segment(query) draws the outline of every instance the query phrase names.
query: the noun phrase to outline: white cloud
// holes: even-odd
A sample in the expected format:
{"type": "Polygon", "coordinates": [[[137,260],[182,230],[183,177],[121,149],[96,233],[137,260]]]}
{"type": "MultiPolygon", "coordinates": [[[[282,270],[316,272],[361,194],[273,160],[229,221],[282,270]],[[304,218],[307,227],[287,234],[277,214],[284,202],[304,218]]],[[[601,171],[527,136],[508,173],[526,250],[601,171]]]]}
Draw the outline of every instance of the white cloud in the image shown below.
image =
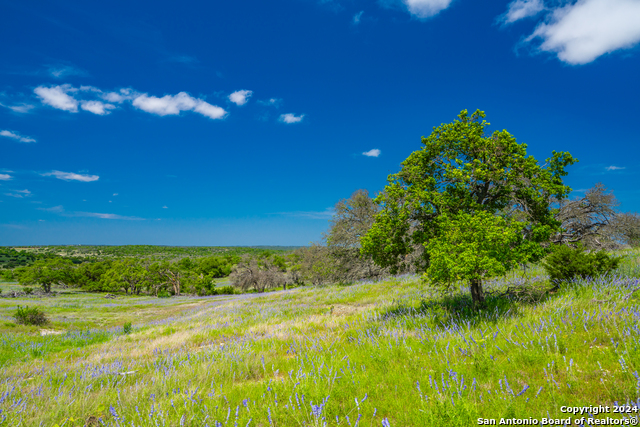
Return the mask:
{"type": "Polygon", "coordinates": [[[368,151],[362,153],[362,155],[369,157],[377,157],[381,154],[381,150],[377,149],[372,149],[368,151]]]}
{"type": "Polygon", "coordinates": [[[30,197],[31,193],[29,190],[25,189],[26,190],[9,190],[12,192],[4,194],[7,196],[18,198],[30,197]]]}
{"type": "Polygon", "coordinates": [[[251,97],[253,92],[250,90],[238,90],[240,91],[236,91],[229,95],[228,99],[232,102],[239,106],[241,106],[247,103],[249,98],[251,97]]]}
{"type": "Polygon", "coordinates": [[[304,117],[304,114],[303,114],[299,116],[295,116],[294,114],[288,113],[280,115],[279,120],[280,121],[288,124],[297,123],[302,121],[304,117]]]}
{"type": "Polygon", "coordinates": [[[93,113],[99,115],[103,115],[108,114],[110,110],[115,108],[115,106],[111,104],[106,104],[99,101],[92,100],[90,101],[81,101],[81,107],[82,109],[93,113]]]}
{"type": "Polygon", "coordinates": [[[161,98],[156,97],[145,94],[140,95],[133,100],[133,106],[147,112],[161,116],[170,115],[177,115],[182,111],[194,111],[212,119],[218,119],[222,118],[227,114],[225,110],[220,107],[209,104],[203,100],[194,98],[183,91],[175,95],[166,95],[161,98]]]}
{"type": "Polygon", "coordinates": [[[277,212],[277,214],[282,215],[292,216],[299,217],[304,217],[312,219],[330,219],[335,213],[334,209],[331,207],[326,209],[323,211],[304,211],[282,212],[277,212]]]}
{"type": "Polygon", "coordinates": [[[0,174],[0,180],[5,181],[11,180],[13,179],[10,175],[6,174],[0,174]]]}
{"type": "Polygon", "coordinates": [[[167,209],[169,208],[165,205],[164,207],[163,205],[163,209],[167,209]]]}
{"type": "Polygon", "coordinates": [[[452,0],[403,0],[403,2],[411,14],[421,19],[429,18],[437,14],[450,6],[452,0]]]}
{"type": "Polygon", "coordinates": [[[81,211],[69,212],[65,211],[62,205],[49,208],[37,208],[40,210],[55,213],[63,216],[70,217],[90,217],[103,219],[126,220],[144,220],[144,218],[129,216],[124,216],[116,214],[105,213],[85,212],[81,211]]]}
{"type": "Polygon", "coordinates": [[[497,19],[504,24],[509,24],[525,18],[534,16],[546,8],[542,0],[515,0],[510,3],[506,12],[497,19]]]}
{"type": "Polygon", "coordinates": [[[55,108],[67,111],[74,112],[78,112],[78,101],[74,98],[68,95],[68,92],[77,91],[70,85],[67,84],[63,85],[48,87],[40,86],[33,90],[41,100],[43,104],[49,105],[55,108]]]}
{"type": "Polygon", "coordinates": [[[20,113],[26,113],[30,111],[31,109],[35,108],[33,105],[24,103],[15,105],[8,105],[1,103],[0,102],[0,106],[10,109],[15,112],[20,113]]]}
{"type": "Polygon", "coordinates": [[[36,142],[36,140],[32,138],[22,136],[18,133],[6,130],[2,130],[1,132],[0,130],[0,136],[1,136],[17,140],[17,141],[25,143],[29,143],[36,142]]]}
{"type": "Polygon", "coordinates": [[[144,218],[129,216],[125,216],[114,214],[104,213],[82,212],[73,212],[68,216],[86,217],[90,217],[103,219],[122,220],[144,220],[144,218]]]}
{"type": "Polygon", "coordinates": [[[127,88],[123,88],[116,92],[111,92],[101,93],[100,97],[108,102],[113,103],[121,103],[127,100],[130,100],[139,95],[132,90],[127,88]]]}
{"type": "Polygon", "coordinates": [[[355,25],[359,24],[361,20],[362,14],[363,16],[364,11],[359,11],[361,12],[356,13],[353,17],[352,23],[355,25]]]}
{"type": "Polygon", "coordinates": [[[612,165],[605,168],[607,171],[611,171],[622,170],[626,169],[625,167],[621,167],[615,166],[612,165]]]}
{"type": "Polygon", "coordinates": [[[45,211],[49,212],[60,213],[64,212],[64,209],[62,205],[58,205],[50,208],[36,208],[39,210],[45,211]]]}
{"type": "Polygon", "coordinates": [[[617,50],[630,48],[640,42],[640,0],[579,0],[575,3],[554,9],[548,16],[545,23],[540,24],[526,41],[531,41],[537,38],[542,40],[538,50],[556,53],[560,60],[573,65],[584,64],[591,62],[600,56],[617,50]]]}
{"type": "Polygon", "coordinates": [[[113,193],[113,196],[117,196],[120,194],[117,193],[113,193]]]}
{"type": "Polygon", "coordinates": [[[53,65],[48,67],[48,71],[50,75],[56,78],[63,78],[69,76],[84,76],[88,74],[85,71],[75,67],[68,65],[53,65]]]}
{"type": "Polygon", "coordinates": [[[196,112],[212,119],[220,119],[226,117],[227,113],[223,108],[210,104],[204,101],[199,100],[194,109],[195,113],[196,112]]]}
{"type": "Polygon", "coordinates": [[[262,105],[269,106],[273,106],[277,108],[282,104],[283,100],[281,99],[276,98],[272,98],[270,99],[265,101],[261,100],[258,100],[257,102],[262,105]]]}
{"type": "Polygon", "coordinates": [[[59,171],[54,170],[53,172],[41,174],[43,176],[54,176],[59,179],[69,181],[75,180],[74,181],[88,182],[97,181],[100,177],[96,175],[86,175],[69,172],[65,172],[59,171]]]}

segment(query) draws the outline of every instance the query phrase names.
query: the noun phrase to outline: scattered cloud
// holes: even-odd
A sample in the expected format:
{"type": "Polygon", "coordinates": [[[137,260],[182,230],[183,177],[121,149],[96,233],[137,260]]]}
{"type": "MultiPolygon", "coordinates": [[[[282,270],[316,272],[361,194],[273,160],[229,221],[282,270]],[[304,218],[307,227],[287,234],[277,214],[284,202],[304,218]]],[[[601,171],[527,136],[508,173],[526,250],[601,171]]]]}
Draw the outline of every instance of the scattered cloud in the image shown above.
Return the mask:
{"type": "Polygon", "coordinates": [[[364,11],[361,11],[357,13],[353,16],[352,22],[354,25],[358,25],[360,23],[362,15],[363,15],[364,11]]]}
{"type": "Polygon", "coordinates": [[[283,101],[284,100],[276,98],[272,98],[268,100],[258,100],[257,103],[266,106],[273,106],[277,108],[278,108],[282,105],[283,101]]]}
{"type": "Polygon", "coordinates": [[[409,13],[420,19],[424,19],[429,18],[448,8],[452,1],[453,0],[402,0],[409,13]]]}
{"type": "Polygon", "coordinates": [[[239,106],[241,106],[247,103],[249,98],[252,96],[253,92],[250,90],[238,90],[229,95],[228,99],[232,102],[239,106]]]}
{"type": "Polygon", "coordinates": [[[69,84],[63,84],[65,85],[51,86],[52,87],[38,86],[33,92],[40,98],[42,103],[61,110],[72,112],[77,112],[79,101],[67,93],[78,91],[69,84]]]}
{"type": "Polygon", "coordinates": [[[24,94],[19,93],[8,95],[4,92],[0,92],[0,107],[8,108],[14,112],[23,114],[26,113],[36,107],[30,103],[30,98],[24,94]]]}
{"type": "Polygon", "coordinates": [[[185,92],[181,92],[175,95],[166,95],[161,98],[156,97],[145,94],[140,95],[132,101],[133,106],[144,111],[162,116],[169,115],[178,115],[182,111],[193,111],[203,115],[212,119],[219,119],[224,118],[228,113],[220,107],[212,105],[200,99],[193,98],[185,92]]]}
{"type": "Polygon", "coordinates": [[[45,211],[47,212],[60,213],[64,212],[64,209],[62,205],[57,205],[59,206],[56,206],[48,208],[36,208],[39,210],[45,211]]]}
{"type": "Polygon", "coordinates": [[[168,209],[168,207],[166,205],[161,208],[165,209],[168,209]]]}
{"type": "Polygon", "coordinates": [[[362,155],[369,157],[377,157],[381,154],[381,150],[377,149],[372,149],[368,151],[362,153],[362,155]]]}
{"type": "Polygon", "coordinates": [[[114,105],[93,100],[89,101],[81,101],[81,107],[82,109],[93,113],[99,115],[104,115],[109,113],[109,110],[116,108],[114,105]]]}
{"type": "Polygon", "coordinates": [[[608,171],[612,171],[623,170],[627,168],[625,167],[621,167],[610,165],[612,166],[607,166],[605,169],[608,171]]]}
{"type": "Polygon", "coordinates": [[[36,142],[36,140],[32,138],[23,136],[16,132],[6,130],[2,130],[1,132],[0,130],[0,136],[9,138],[14,139],[20,142],[27,143],[31,143],[36,142]]]}
{"type": "Polygon", "coordinates": [[[88,74],[87,72],[76,67],[69,65],[63,65],[60,64],[56,65],[48,65],[48,72],[52,77],[57,78],[64,78],[70,76],[87,76],[88,74]]]}
{"type": "Polygon", "coordinates": [[[69,214],[69,216],[84,217],[88,217],[104,219],[117,220],[144,220],[144,218],[137,217],[131,216],[126,216],[115,214],[105,213],[83,212],[73,212],[69,214]]]}
{"type": "Polygon", "coordinates": [[[0,174],[0,180],[3,181],[8,181],[13,179],[13,177],[7,174],[0,174]]]}
{"type": "Polygon", "coordinates": [[[67,212],[61,205],[48,208],[37,208],[40,210],[49,212],[57,214],[62,216],[69,217],[87,217],[104,219],[119,220],[144,220],[144,218],[107,213],[101,213],[78,211],[67,212]]]}
{"type": "Polygon", "coordinates": [[[295,116],[294,114],[289,113],[280,115],[279,120],[281,122],[289,124],[301,122],[303,119],[305,115],[303,114],[299,116],[295,116]]]}
{"type": "Polygon", "coordinates": [[[4,194],[7,196],[18,198],[23,198],[28,197],[32,194],[29,190],[25,189],[26,190],[10,190],[10,192],[4,194]]]}
{"type": "Polygon", "coordinates": [[[99,115],[106,115],[111,110],[116,108],[114,103],[120,104],[126,101],[131,101],[133,106],[144,111],[161,116],[170,115],[178,115],[182,111],[192,111],[212,119],[222,119],[228,114],[223,108],[208,103],[201,99],[195,98],[185,92],[181,92],[175,95],[166,95],[162,97],[157,97],[139,93],[130,89],[122,89],[118,91],[106,92],[91,86],[82,86],[78,88],[67,84],[47,87],[41,85],[34,90],[43,104],[59,109],[71,112],[78,112],[78,105],[83,110],[99,115]],[[88,96],[94,99],[80,99],[88,96]],[[94,98],[98,97],[107,103],[94,98]]]}
{"type": "Polygon", "coordinates": [[[33,105],[24,103],[15,105],[7,105],[3,103],[0,103],[0,106],[3,107],[7,108],[15,112],[20,113],[26,113],[30,111],[31,109],[35,108],[33,105]]]}
{"type": "Polygon", "coordinates": [[[75,181],[88,182],[97,181],[100,177],[96,175],[86,175],[69,172],[65,172],[59,171],[54,170],[54,171],[48,173],[40,174],[43,176],[54,176],[59,179],[67,181],[75,181]]]}
{"type": "Polygon", "coordinates": [[[105,92],[99,91],[101,92],[100,97],[108,102],[113,103],[121,103],[130,100],[139,95],[131,89],[127,88],[123,88],[116,92],[105,92]]]}
{"type": "Polygon", "coordinates": [[[539,24],[534,31],[525,41],[542,40],[537,49],[541,51],[555,53],[560,60],[571,65],[578,65],[590,63],[600,56],[617,50],[631,48],[640,42],[640,2],[636,0],[578,0],[577,2],[553,9],[547,15],[544,23],[539,24]]]}
{"type": "Polygon", "coordinates": [[[113,193],[113,196],[117,196],[120,194],[117,193],[113,193]]]}
{"type": "Polygon", "coordinates": [[[505,13],[497,18],[497,21],[505,25],[510,24],[525,18],[534,16],[545,9],[544,4],[542,0],[517,0],[510,2],[505,13]]]}
{"type": "Polygon", "coordinates": [[[334,209],[332,208],[327,208],[323,211],[304,211],[282,212],[278,212],[277,215],[284,215],[288,216],[303,217],[313,219],[320,219],[327,220],[332,218],[335,213],[334,209]]]}

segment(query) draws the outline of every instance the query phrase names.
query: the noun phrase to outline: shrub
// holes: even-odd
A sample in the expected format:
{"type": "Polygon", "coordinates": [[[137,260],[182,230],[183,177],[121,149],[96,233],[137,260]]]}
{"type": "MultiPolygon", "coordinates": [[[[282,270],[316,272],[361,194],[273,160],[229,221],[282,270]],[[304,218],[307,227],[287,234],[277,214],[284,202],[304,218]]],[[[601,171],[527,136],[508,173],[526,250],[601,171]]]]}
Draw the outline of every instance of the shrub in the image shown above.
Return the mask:
{"type": "Polygon", "coordinates": [[[216,293],[221,295],[230,294],[234,294],[236,293],[234,288],[231,286],[223,286],[225,287],[221,287],[216,290],[216,293]]]}
{"type": "Polygon", "coordinates": [[[167,298],[171,297],[171,295],[168,291],[164,290],[162,290],[158,292],[157,296],[160,298],[167,298]]]}
{"type": "Polygon", "coordinates": [[[552,282],[566,282],[578,277],[582,278],[593,277],[607,273],[617,268],[622,258],[611,256],[604,251],[592,252],[585,252],[582,246],[575,248],[563,245],[556,248],[552,253],[548,255],[543,263],[544,268],[549,275],[552,282]]]}
{"type": "Polygon", "coordinates": [[[21,308],[23,307],[18,306],[14,318],[16,319],[16,323],[26,325],[33,325],[40,326],[45,324],[49,322],[44,312],[36,307],[31,308],[27,307],[21,308]]]}
{"type": "Polygon", "coordinates": [[[126,334],[130,334],[132,331],[132,323],[130,322],[128,322],[124,324],[123,329],[123,333],[126,334]]]}
{"type": "Polygon", "coordinates": [[[29,287],[24,287],[24,289],[23,289],[26,295],[31,295],[33,291],[33,288],[29,287]]]}

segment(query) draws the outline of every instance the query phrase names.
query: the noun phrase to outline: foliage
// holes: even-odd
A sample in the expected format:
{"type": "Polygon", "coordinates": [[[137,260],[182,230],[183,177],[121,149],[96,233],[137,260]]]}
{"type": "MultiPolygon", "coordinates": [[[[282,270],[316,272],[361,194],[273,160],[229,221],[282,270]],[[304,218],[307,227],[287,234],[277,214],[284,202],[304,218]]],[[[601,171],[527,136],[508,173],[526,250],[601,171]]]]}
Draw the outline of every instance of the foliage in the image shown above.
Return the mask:
{"type": "MultiPolygon", "coordinates": [[[[457,281],[467,279],[474,283],[490,277],[501,276],[521,263],[525,262],[534,254],[542,252],[542,247],[534,242],[523,242],[523,224],[519,222],[508,222],[505,218],[482,211],[475,214],[461,212],[453,216],[444,214],[437,218],[439,231],[435,237],[427,242],[426,248],[430,256],[430,263],[425,275],[435,283],[448,286],[457,281]]],[[[471,287],[474,301],[483,300],[482,287],[471,287]],[[480,295],[473,295],[473,292],[480,292],[480,295]]]]}
{"type": "Polygon", "coordinates": [[[31,307],[26,306],[23,308],[18,306],[14,316],[16,323],[24,325],[30,325],[41,326],[49,322],[44,312],[36,307],[31,307]]]}
{"type": "Polygon", "coordinates": [[[216,293],[219,295],[232,295],[236,293],[235,289],[231,286],[224,286],[216,289],[216,293]]]}
{"type": "MultiPolygon", "coordinates": [[[[350,283],[357,280],[368,278],[378,278],[388,273],[387,270],[376,265],[369,255],[365,255],[360,252],[360,240],[367,233],[374,221],[375,216],[379,209],[378,205],[370,198],[367,190],[356,190],[349,199],[341,199],[334,207],[334,214],[330,222],[328,233],[324,236],[327,243],[327,256],[333,260],[320,260],[321,264],[331,265],[332,281],[342,283],[350,283]]],[[[311,278],[314,274],[314,269],[310,268],[311,278]]]]}
{"type": "Polygon", "coordinates": [[[171,295],[168,291],[164,290],[160,290],[157,294],[157,297],[160,298],[167,298],[171,297],[171,295]]]}
{"type": "Polygon", "coordinates": [[[337,260],[333,257],[329,248],[323,245],[314,242],[310,247],[301,248],[296,251],[300,261],[299,267],[300,279],[309,281],[313,285],[318,286],[336,282],[338,265],[337,260]]]}
{"type": "Polygon", "coordinates": [[[137,294],[150,285],[150,277],[146,268],[140,263],[133,259],[125,259],[113,262],[108,270],[101,275],[100,282],[101,289],[107,291],[118,291],[122,289],[128,294],[129,292],[137,294]]]}
{"type": "Polygon", "coordinates": [[[33,292],[33,288],[29,287],[24,287],[23,290],[26,295],[31,295],[33,292]]]}
{"type": "Polygon", "coordinates": [[[43,290],[47,293],[49,293],[53,284],[68,284],[73,282],[73,261],[60,258],[52,258],[50,259],[41,259],[37,260],[30,266],[17,268],[15,272],[21,285],[41,285],[43,290]]]}
{"type": "Polygon", "coordinates": [[[0,279],[6,281],[13,281],[17,278],[16,277],[13,270],[0,270],[0,279]]]}
{"type": "Polygon", "coordinates": [[[109,260],[107,261],[103,261],[87,262],[80,265],[76,268],[73,277],[74,285],[91,292],[98,292],[109,291],[105,288],[105,284],[102,280],[103,275],[112,267],[113,261],[109,260]]]}
{"type": "Polygon", "coordinates": [[[369,195],[367,190],[360,189],[354,192],[349,199],[343,199],[336,203],[334,207],[334,214],[331,219],[329,231],[325,237],[328,245],[332,247],[353,248],[360,247],[360,239],[367,233],[374,221],[376,213],[379,211],[379,207],[369,195]]]}
{"type": "Polygon", "coordinates": [[[123,325],[123,333],[126,334],[130,334],[132,331],[132,323],[130,322],[128,322],[123,325]]]}
{"type": "MultiPolygon", "coordinates": [[[[490,227],[505,225],[511,230],[519,229],[523,238],[509,241],[519,260],[535,262],[545,254],[537,246],[547,242],[560,225],[551,207],[552,199],[562,200],[571,189],[562,183],[566,167],[576,161],[568,152],[554,152],[543,166],[532,156],[526,154],[526,144],[521,144],[505,130],[488,134],[484,112],[478,110],[470,116],[465,109],[456,121],[435,128],[429,137],[422,139],[423,149],[414,152],[403,162],[400,172],[390,175],[384,191],[375,200],[381,207],[369,232],[361,240],[363,253],[371,256],[377,264],[397,272],[407,267],[410,254],[420,247],[427,248],[419,258],[411,261],[419,270],[428,270],[434,249],[438,251],[440,263],[450,264],[459,255],[468,254],[475,243],[460,240],[463,224],[454,225],[451,221],[471,221],[475,224],[490,227]],[[445,260],[440,250],[446,243],[448,232],[455,232],[461,244],[471,246],[449,254],[445,260]],[[491,220],[484,214],[499,216],[501,220],[491,220]],[[469,218],[479,214],[475,221],[469,218]]],[[[455,272],[458,277],[468,279],[480,303],[482,294],[481,269],[455,272]]],[[[508,270],[515,260],[495,258],[482,261],[484,265],[504,262],[503,268],[508,270]]],[[[483,256],[491,258],[497,251],[487,250],[483,256]]],[[[487,229],[488,235],[497,235],[499,230],[487,229]]]]}
{"type": "Polygon", "coordinates": [[[283,286],[285,282],[285,276],[281,269],[270,260],[266,258],[259,260],[252,257],[245,256],[241,262],[235,266],[230,276],[230,280],[233,286],[244,291],[252,289],[258,292],[263,292],[267,289],[283,286]]]}
{"type": "Polygon", "coordinates": [[[622,258],[609,255],[604,251],[585,251],[581,245],[575,248],[572,248],[566,245],[562,245],[555,248],[544,260],[543,265],[552,282],[565,282],[570,281],[577,277],[582,278],[593,278],[610,272],[616,269],[621,262],[622,258]]]}

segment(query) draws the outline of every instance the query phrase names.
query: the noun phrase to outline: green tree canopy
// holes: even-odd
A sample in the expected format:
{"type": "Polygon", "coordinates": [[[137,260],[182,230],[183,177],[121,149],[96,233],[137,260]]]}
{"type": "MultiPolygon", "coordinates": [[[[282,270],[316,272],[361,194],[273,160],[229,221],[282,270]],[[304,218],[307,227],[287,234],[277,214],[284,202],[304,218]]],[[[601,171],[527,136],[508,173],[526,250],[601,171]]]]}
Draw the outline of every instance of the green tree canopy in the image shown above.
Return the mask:
{"type": "Polygon", "coordinates": [[[68,284],[74,282],[74,274],[73,261],[60,258],[53,258],[49,259],[40,259],[35,261],[31,266],[25,267],[19,267],[16,271],[20,285],[40,285],[45,292],[49,293],[53,284],[63,283],[68,284]]]}
{"type": "Polygon", "coordinates": [[[454,122],[435,127],[431,135],[422,139],[423,148],[412,153],[403,163],[400,172],[389,176],[386,188],[376,199],[381,209],[368,233],[361,240],[363,253],[371,255],[376,263],[394,272],[403,267],[411,253],[423,248],[424,252],[413,261],[436,283],[449,283],[454,280],[469,279],[474,301],[483,301],[482,278],[503,273],[519,262],[536,261],[545,254],[541,243],[548,242],[551,234],[559,229],[560,223],[555,218],[551,203],[566,197],[570,190],[562,181],[566,167],[577,161],[567,152],[553,152],[543,165],[526,152],[527,144],[521,144],[506,130],[488,133],[485,113],[479,110],[470,115],[465,109],[454,122]]]}

